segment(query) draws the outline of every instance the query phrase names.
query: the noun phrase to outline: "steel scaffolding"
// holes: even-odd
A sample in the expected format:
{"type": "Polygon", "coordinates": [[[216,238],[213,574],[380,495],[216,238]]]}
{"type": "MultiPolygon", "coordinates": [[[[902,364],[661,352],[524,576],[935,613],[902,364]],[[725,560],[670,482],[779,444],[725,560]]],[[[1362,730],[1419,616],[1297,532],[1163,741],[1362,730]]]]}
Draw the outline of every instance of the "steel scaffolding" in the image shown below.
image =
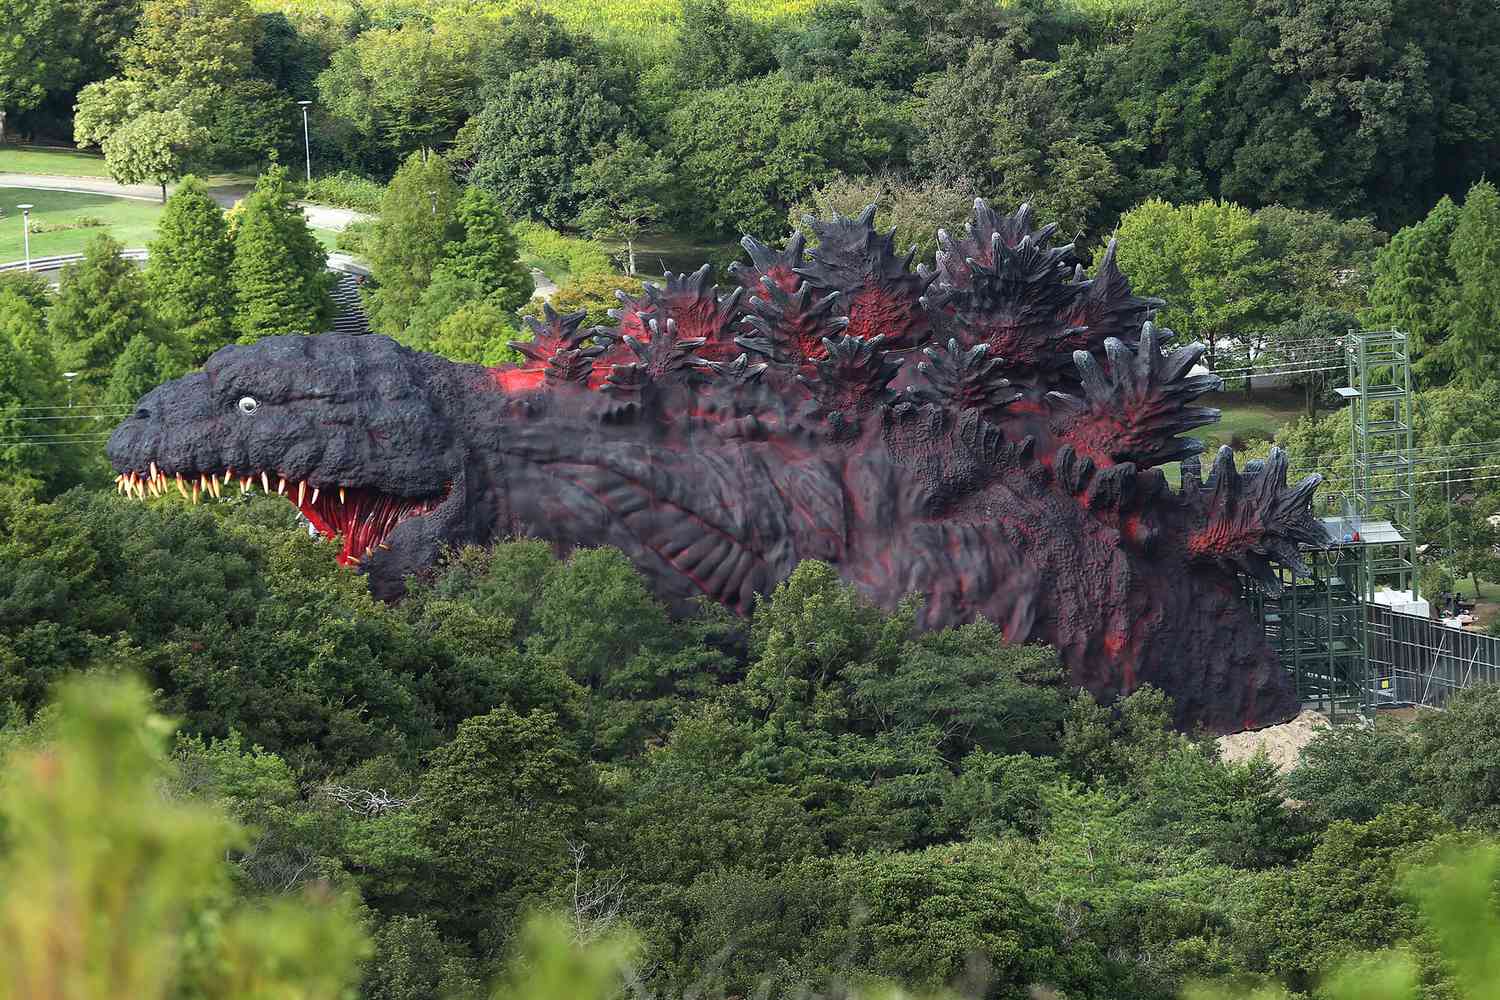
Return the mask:
{"type": "Polygon", "coordinates": [[[1351,494],[1356,534],[1362,521],[1376,517],[1388,519],[1395,531],[1380,543],[1361,546],[1365,566],[1361,575],[1364,599],[1371,600],[1379,587],[1409,592],[1414,601],[1418,596],[1415,538],[1416,503],[1413,455],[1414,435],[1413,392],[1409,336],[1399,330],[1349,331],[1345,343],[1349,385],[1336,391],[1350,403],[1352,473],[1351,494]]]}
{"type": "Polygon", "coordinates": [[[1247,583],[1246,597],[1261,620],[1269,643],[1294,681],[1300,702],[1337,720],[1366,715],[1373,710],[1375,695],[1370,673],[1367,620],[1364,599],[1365,543],[1341,541],[1346,526],[1340,518],[1324,519],[1330,542],[1326,548],[1304,548],[1303,559],[1310,571],[1302,577],[1281,569],[1281,593],[1271,597],[1257,585],[1247,583]]]}

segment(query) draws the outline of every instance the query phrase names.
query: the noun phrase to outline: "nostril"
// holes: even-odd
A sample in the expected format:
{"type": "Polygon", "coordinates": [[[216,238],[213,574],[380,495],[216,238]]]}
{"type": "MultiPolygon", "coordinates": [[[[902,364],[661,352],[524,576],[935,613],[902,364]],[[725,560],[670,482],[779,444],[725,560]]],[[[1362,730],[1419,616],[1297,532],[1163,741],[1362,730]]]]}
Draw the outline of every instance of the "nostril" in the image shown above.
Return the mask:
{"type": "Polygon", "coordinates": [[[142,420],[150,418],[150,410],[144,407],[138,407],[135,412],[135,417],[142,420]]]}

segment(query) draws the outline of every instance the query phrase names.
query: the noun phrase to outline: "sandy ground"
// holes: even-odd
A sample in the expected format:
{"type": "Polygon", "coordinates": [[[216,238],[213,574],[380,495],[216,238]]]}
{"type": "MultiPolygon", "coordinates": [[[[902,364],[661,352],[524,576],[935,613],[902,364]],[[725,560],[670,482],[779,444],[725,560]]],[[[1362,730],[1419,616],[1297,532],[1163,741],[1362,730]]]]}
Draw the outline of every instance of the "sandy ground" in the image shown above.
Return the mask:
{"type": "Polygon", "coordinates": [[[1297,765],[1302,750],[1322,731],[1330,727],[1329,721],[1321,712],[1305,710],[1290,722],[1259,730],[1222,736],[1217,739],[1221,758],[1227,762],[1247,762],[1262,746],[1272,763],[1284,774],[1297,765]]]}

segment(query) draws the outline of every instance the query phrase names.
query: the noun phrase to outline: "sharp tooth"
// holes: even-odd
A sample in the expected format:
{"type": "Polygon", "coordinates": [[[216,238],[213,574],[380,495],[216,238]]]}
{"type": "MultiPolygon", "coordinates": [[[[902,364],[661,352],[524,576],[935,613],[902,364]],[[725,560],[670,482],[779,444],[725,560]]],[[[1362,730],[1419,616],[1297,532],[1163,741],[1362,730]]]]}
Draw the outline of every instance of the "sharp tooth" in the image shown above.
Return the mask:
{"type": "Polygon", "coordinates": [[[242,496],[246,495],[248,492],[248,480],[242,479],[239,483],[240,492],[242,496]]]}
{"type": "Polygon", "coordinates": [[[154,480],[158,476],[158,471],[156,463],[153,460],[149,465],[150,478],[154,480]]]}
{"type": "Polygon", "coordinates": [[[221,498],[221,485],[217,477],[208,477],[208,491],[212,494],[215,499],[221,498]]]}
{"type": "Polygon", "coordinates": [[[297,504],[299,508],[304,505],[306,489],[306,480],[299,482],[297,494],[297,504]]]}
{"type": "Polygon", "coordinates": [[[381,551],[388,551],[390,548],[389,544],[382,543],[378,546],[381,551]]]}
{"type": "Polygon", "coordinates": [[[339,501],[341,505],[346,502],[345,497],[345,488],[341,486],[339,488],[339,501]]]}
{"type": "Polygon", "coordinates": [[[268,475],[265,471],[261,471],[260,477],[264,492],[269,493],[270,491],[268,475]]]}
{"type": "Polygon", "coordinates": [[[314,505],[316,505],[318,500],[319,494],[319,488],[314,487],[312,495],[311,502],[314,505]]]}
{"type": "Polygon", "coordinates": [[[277,492],[279,496],[285,494],[286,486],[286,480],[283,475],[279,480],[278,488],[277,492]]]}
{"type": "Polygon", "coordinates": [[[233,477],[233,468],[227,468],[223,476],[222,485],[228,485],[233,477]]]}
{"type": "Polygon", "coordinates": [[[199,504],[200,490],[199,484],[195,483],[193,486],[192,495],[192,504],[199,504]]]}
{"type": "Polygon", "coordinates": [[[190,499],[190,497],[183,479],[179,473],[175,480],[178,491],[182,496],[184,500],[190,499]]]}

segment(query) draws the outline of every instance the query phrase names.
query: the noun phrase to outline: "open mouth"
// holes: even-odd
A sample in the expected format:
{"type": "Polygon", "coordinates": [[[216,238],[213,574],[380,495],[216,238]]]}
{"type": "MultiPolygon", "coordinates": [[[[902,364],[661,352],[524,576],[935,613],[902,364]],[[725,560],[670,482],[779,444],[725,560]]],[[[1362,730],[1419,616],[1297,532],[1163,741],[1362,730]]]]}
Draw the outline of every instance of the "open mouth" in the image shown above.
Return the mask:
{"type": "Polygon", "coordinates": [[[168,494],[174,490],[190,503],[198,503],[203,498],[222,499],[225,491],[237,484],[240,496],[251,494],[258,485],[264,493],[282,496],[294,505],[324,538],[342,541],[337,559],[342,566],[358,565],[378,551],[390,548],[386,541],[400,523],[436,509],[452,489],[428,498],[413,498],[390,495],[368,487],[294,480],[262,470],[248,473],[227,469],[217,471],[169,472],[152,462],[147,469],[126,471],[115,478],[118,492],[143,499],[168,494]]]}

